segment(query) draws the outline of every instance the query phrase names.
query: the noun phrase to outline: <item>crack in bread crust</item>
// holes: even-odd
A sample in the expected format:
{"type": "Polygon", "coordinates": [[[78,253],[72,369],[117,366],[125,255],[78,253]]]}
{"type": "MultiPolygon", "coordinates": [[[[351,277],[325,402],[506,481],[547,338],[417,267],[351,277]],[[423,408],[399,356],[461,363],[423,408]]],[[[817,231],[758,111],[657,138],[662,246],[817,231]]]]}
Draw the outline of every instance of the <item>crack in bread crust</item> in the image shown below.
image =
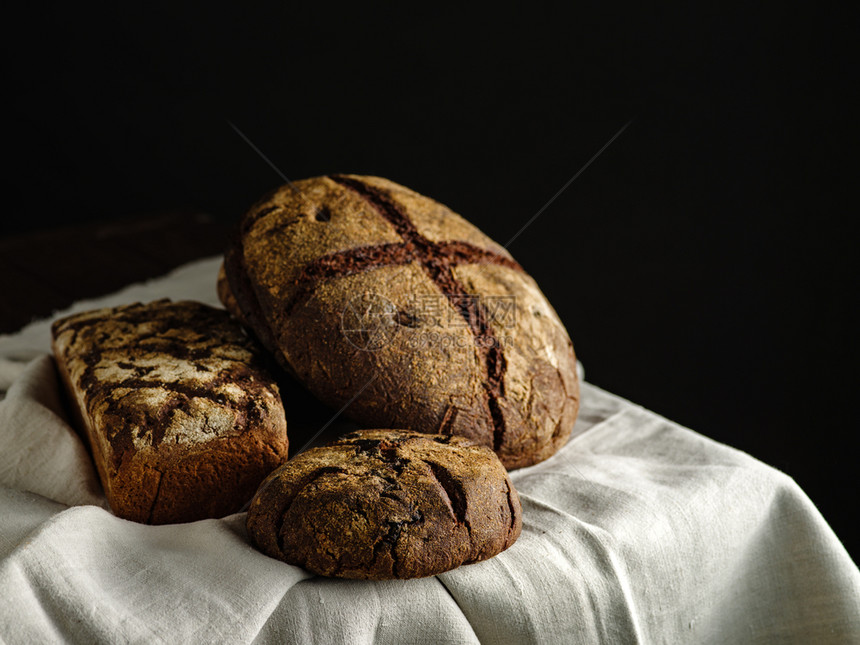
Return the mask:
{"type": "Polygon", "coordinates": [[[295,499],[307,488],[320,478],[328,474],[337,474],[347,472],[343,469],[335,466],[325,466],[317,469],[306,476],[299,484],[295,486],[294,493],[289,499],[283,500],[285,506],[280,514],[280,518],[276,525],[277,529],[277,544],[282,554],[284,553],[285,527],[285,519],[295,499]]]}
{"type": "Polygon", "coordinates": [[[424,460],[425,463],[445,494],[450,504],[454,517],[457,522],[466,526],[467,530],[471,533],[471,528],[466,514],[467,510],[466,495],[465,491],[462,485],[452,474],[448,469],[441,465],[432,461],[424,460]]]}

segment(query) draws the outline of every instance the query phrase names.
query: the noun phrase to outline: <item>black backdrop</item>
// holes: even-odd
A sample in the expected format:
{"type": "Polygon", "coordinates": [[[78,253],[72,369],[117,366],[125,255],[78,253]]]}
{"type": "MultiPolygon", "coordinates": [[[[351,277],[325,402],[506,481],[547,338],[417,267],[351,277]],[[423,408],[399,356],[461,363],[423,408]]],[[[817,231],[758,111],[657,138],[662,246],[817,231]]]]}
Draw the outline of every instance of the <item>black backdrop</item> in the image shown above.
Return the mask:
{"type": "Polygon", "coordinates": [[[781,5],[737,8],[721,3],[655,8],[606,3],[559,12],[531,7],[467,15],[464,9],[296,7],[94,11],[66,2],[7,21],[4,154],[14,174],[1,233],[185,207],[200,208],[227,222],[282,179],[229,127],[232,120],[290,179],[342,171],[386,176],[448,204],[502,243],[511,238],[627,121],[629,128],[511,244],[511,253],[534,275],[568,327],[589,380],[792,474],[857,558],[860,548],[852,523],[856,483],[850,439],[855,343],[848,313],[857,296],[850,276],[853,241],[843,226],[847,187],[848,95],[854,93],[834,17],[824,20],[781,5]]]}

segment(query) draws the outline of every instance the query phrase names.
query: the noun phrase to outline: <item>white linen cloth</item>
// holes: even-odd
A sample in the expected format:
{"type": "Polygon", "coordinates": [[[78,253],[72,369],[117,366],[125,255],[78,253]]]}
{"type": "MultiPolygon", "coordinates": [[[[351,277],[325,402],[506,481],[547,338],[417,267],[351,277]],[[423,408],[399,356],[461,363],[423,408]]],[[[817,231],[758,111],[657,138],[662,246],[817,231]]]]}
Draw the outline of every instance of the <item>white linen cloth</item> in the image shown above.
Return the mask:
{"type": "MultiPolygon", "coordinates": [[[[492,559],[426,579],[376,582],[326,579],[264,556],[248,545],[243,514],[180,525],[146,526],[116,518],[108,509],[85,447],[65,419],[49,349],[49,322],[39,322],[15,335],[0,337],[0,390],[9,388],[0,408],[0,641],[8,643],[247,643],[251,642],[328,643],[860,643],[860,572],[822,517],[792,479],[745,454],[707,438],[589,384],[584,384],[576,438],[548,461],[511,473],[525,510],[522,536],[509,550],[492,559]]],[[[166,277],[99,299],[76,304],[74,310],[168,297],[217,304],[214,286],[219,257],[188,265],[166,277]]]]}

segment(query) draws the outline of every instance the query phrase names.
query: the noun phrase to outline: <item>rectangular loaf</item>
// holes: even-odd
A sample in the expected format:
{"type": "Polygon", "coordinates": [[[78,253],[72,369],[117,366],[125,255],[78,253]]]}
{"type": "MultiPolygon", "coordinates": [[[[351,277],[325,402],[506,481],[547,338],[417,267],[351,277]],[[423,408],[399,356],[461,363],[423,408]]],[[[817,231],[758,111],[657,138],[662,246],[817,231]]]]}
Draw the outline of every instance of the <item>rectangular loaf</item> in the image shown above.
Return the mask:
{"type": "Polygon", "coordinates": [[[158,301],[87,312],[60,319],[52,327],[54,355],[78,424],[86,435],[108,502],[116,515],[134,521],[155,524],[182,522],[219,517],[238,511],[249,500],[264,477],[287,459],[288,444],[284,411],[277,385],[267,371],[260,349],[224,311],[193,302],[158,301]]]}

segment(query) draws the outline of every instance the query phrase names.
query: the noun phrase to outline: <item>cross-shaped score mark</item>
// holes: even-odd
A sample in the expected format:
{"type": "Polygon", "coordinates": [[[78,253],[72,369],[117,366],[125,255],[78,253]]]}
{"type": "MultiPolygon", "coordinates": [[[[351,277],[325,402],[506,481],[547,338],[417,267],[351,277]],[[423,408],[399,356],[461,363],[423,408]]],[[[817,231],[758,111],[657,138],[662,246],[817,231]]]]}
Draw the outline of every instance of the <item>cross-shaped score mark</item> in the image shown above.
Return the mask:
{"type": "Polygon", "coordinates": [[[433,242],[419,232],[402,207],[384,191],[352,177],[335,175],[328,178],[353,191],[369,203],[386,220],[391,224],[404,242],[352,248],[320,257],[304,266],[296,281],[296,290],[284,309],[287,315],[310,296],[316,284],[321,280],[357,274],[382,267],[418,264],[464,320],[474,337],[477,350],[482,357],[486,376],[484,387],[487,398],[487,410],[494,433],[494,447],[497,451],[503,443],[505,424],[499,401],[504,395],[504,377],[506,365],[503,349],[490,326],[487,311],[479,300],[469,293],[453,273],[453,266],[466,264],[498,265],[522,272],[520,265],[510,258],[462,241],[433,242]]]}

